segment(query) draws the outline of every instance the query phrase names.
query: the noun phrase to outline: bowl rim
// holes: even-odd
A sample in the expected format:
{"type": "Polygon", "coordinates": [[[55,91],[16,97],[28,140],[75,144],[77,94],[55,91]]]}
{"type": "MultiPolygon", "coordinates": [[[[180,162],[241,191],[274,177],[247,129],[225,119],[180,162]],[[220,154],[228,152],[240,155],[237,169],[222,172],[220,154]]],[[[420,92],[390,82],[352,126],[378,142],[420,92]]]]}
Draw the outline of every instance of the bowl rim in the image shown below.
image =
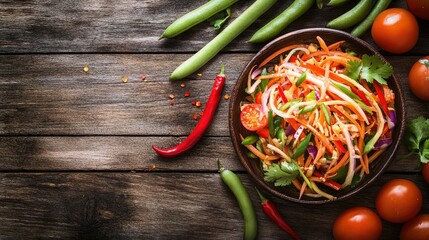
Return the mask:
{"type": "Polygon", "coordinates": [[[398,132],[398,136],[388,148],[390,152],[385,161],[381,166],[378,172],[374,173],[371,178],[362,185],[358,185],[343,195],[339,196],[333,200],[322,198],[314,198],[314,200],[300,199],[290,196],[275,190],[266,182],[258,176],[252,169],[246,159],[247,158],[240,149],[241,143],[236,136],[238,131],[233,125],[234,106],[239,103],[237,97],[241,79],[246,79],[251,68],[257,64],[258,56],[270,51],[273,52],[280,47],[275,46],[278,42],[285,41],[290,38],[305,34],[314,33],[314,40],[316,40],[316,36],[322,34],[335,34],[340,38],[346,41],[353,41],[352,45],[358,45],[379,56],[384,61],[388,63],[384,56],[379,53],[374,47],[365,41],[344,31],[340,30],[325,28],[305,28],[289,32],[280,36],[263,46],[247,63],[241,72],[234,86],[229,103],[228,120],[230,135],[231,140],[233,144],[234,150],[243,166],[256,184],[276,197],[294,202],[308,204],[321,204],[335,202],[349,198],[359,192],[366,188],[379,178],[391,164],[403,138],[405,126],[405,102],[400,83],[393,72],[391,79],[393,80],[390,84],[395,85],[395,110],[398,120],[394,130],[398,132]]]}

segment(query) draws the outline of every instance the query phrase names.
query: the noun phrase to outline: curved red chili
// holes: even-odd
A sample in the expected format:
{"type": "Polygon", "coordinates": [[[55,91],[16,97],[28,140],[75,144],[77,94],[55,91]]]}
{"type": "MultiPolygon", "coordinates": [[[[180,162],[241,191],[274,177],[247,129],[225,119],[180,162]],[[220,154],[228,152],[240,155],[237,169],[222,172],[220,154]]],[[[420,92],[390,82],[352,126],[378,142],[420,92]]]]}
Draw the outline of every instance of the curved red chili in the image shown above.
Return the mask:
{"type": "Polygon", "coordinates": [[[276,224],[283,230],[296,240],[300,240],[301,239],[298,235],[286,222],[280,214],[277,209],[274,203],[268,199],[263,196],[257,188],[255,188],[257,192],[260,199],[262,208],[264,213],[276,224]]]}
{"type": "Polygon", "coordinates": [[[220,73],[216,77],[211,93],[206,104],[205,109],[201,118],[194,129],[190,134],[184,141],[177,145],[173,147],[165,149],[161,149],[153,145],[152,146],[156,153],[164,157],[171,158],[179,155],[191,149],[199,140],[203,135],[207,128],[208,128],[215,113],[221,97],[222,90],[226,80],[226,77],[224,73],[224,66],[222,63],[220,73]]]}

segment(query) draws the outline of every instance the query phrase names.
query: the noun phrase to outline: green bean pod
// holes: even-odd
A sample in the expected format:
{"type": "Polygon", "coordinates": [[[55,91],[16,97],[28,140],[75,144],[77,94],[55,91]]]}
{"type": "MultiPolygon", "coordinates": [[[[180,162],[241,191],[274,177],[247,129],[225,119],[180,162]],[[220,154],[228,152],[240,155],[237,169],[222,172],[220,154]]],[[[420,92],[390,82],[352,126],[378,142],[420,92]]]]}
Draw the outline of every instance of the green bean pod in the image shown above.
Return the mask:
{"type": "Polygon", "coordinates": [[[369,29],[371,28],[372,24],[377,16],[384,10],[388,7],[392,0],[378,0],[376,4],[368,15],[365,20],[364,20],[359,24],[352,30],[351,34],[357,37],[361,36],[364,33],[369,29]]]}
{"type": "Polygon", "coordinates": [[[214,38],[201,49],[175,69],[171,75],[169,80],[175,80],[182,79],[198,70],[214,57],[226,46],[239,35],[264,13],[275,4],[279,0],[257,0],[214,38]]]}
{"type": "Polygon", "coordinates": [[[314,0],[295,0],[291,5],[275,18],[261,28],[256,32],[254,33],[249,42],[253,43],[257,43],[264,42],[271,40],[290,24],[301,16],[310,9],[313,4],[314,4],[314,0]]]}
{"type": "Polygon", "coordinates": [[[247,191],[238,176],[233,172],[229,170],[224,168],[218,160],[218,167],[221,177],[223,181],[230,189],[234,195],[238,203],[242,213],[244,222],[244,235],[243,239],[256,239],[257,233],[258,228],[256,215],[253,204],[247,191]]]}
{"type": "Polygon", "coordinates": [[[337,29],[344,29],[352,26],[362,21],[369,13],[375,1],[371,0],[359,0],[361,1],[357,4],[351,9],[345,13],[334,19],[329,22],[328,21],[327,27],[337,29]]]}
{"type": "Polygon", "coordinates": [[[167,38],[171,38],[176,36],[180,34],[194,26],[208,19],[217,13],[229,7],[233,4],[239,0],[211,0],[206,3],[195,9],[180,17],[167,27],[159,39],[167,38]]]}
{"type": "Polygon", "coordinates": [[[327,4],[327,6],[331,6],[332,7],[341,5],[351,0],[330,0],[327,4]]]}

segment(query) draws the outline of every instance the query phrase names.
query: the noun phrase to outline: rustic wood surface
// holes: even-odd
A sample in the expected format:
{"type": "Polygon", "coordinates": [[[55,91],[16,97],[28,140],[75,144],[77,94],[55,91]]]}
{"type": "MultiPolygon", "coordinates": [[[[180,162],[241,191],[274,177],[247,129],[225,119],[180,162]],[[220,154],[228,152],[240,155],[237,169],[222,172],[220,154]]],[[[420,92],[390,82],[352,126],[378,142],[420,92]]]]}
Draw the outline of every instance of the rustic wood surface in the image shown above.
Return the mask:
{"type": "MultiPolygon", "coordinates": [[[[222,99],[212,124],[200,142],[188,153],[175,159],[163,159],[152,152],[151,145],[172,146],[185,138],[197,123],[191,116],[205,109],[192,106],[191,102],[196,99],[204,104],[207,99],[220,62],[225,63],[228,77],[223,93],[230,93],[242,68],[263,45],[246,43],[254,31],[293,1],[281,1],[200,70],[182,81],[172,82],[167,79],[175,68],[217,34],[204,22],[174,39],[158,40],[162,32],[172,21],[205,1],[130,0],[112,1],[36,1],[0,1],[0,239],[242,239],[243,222],[240,211],[233,196],[219,178],[216,165],[218,158],[226,166],[237,173],[249,191],[257,212],[260,239],[288,239],[289,237],[270,221],[259,208],[253,182],[238,160],[229,137],[228,120],[228,100],[222,99]],[[170,104],[169,94],[175,95],[175,105],[170,104]],[[121,81],[123,75],[129,80],[126,84],[121,81]],[[192,92],[190,97],[183,96],[186,91],[192,92]],[[88,72],[83,71],[84,66],[90,67],[88,72]]],[[[403,142],[393,163],[378,181],[352,199],[319,206],[301,205],[272,197],[281,213],[304,239],[332,239],[332,225],[336,217],[345,209],[355,206],[365,206],[375,209],[375,197],[378,190],[384,183],[393,178],[405,178],[416,182],[423,192],[424,202],[422,212],[429,213],[429,188],[416,168],[417,158],[409,155],[403,142]]],[[[420,38],[415,48],[403,55],[392,55],[381,51],[392,64],[405,94],[406,121],[420,115],[429,117],[429,104],[414,97],[407,86],[408,70],[420,56],[429,55],[429,21],[420,21],[420,38]]],[[[323,27],[328,21],[351,7],[353,2],[338,8],[312,8],[308,14],[289,26],[283,33],[306,27],[323,27]]],[[[383,239],[397,239],[401,226],[383,221],[383,239]]],[[[251,1],[240,1],[232,7],[233,19],[250,5],[251,1]]],[[[393,1],[391,7],[406,7],[405,1],[393,1]]],[[[375,46],[368,33],[362,38],[375,46]]]]}

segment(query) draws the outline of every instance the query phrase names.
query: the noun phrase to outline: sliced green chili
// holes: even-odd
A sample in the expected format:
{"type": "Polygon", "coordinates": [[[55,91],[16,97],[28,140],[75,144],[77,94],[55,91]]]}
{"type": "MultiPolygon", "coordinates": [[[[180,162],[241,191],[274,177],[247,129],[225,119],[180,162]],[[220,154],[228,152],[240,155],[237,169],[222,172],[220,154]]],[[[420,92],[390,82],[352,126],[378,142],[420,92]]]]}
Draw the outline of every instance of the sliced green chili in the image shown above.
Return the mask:
{"type": "Polygon", "coordinates": [[[296,159],[302,155],[306,150],[310,142],[312,135],[312,133],[309,133],[299,144],[296,150],[292,156],[292,159],[296,159]]]}
{"type": "Polygon", "coordinates": [[[295,84],[297,87],[305,81],[307,76],[305,71],[297,80],[295,84]]]}
{"type": "Polygon", "coordinates": [[[353,99],[357,99],[360,100],[360,97],[359,97],[354,93],[346,87],[342,85],[338,84],[334,84],[336,83],[332,84],[338,89],[348,96],[353,99]]]}
{"type": "Polygon", "coordinates": [[[323,103],[322,102],[321,106],[323,114],[324,114],[325,120],[328,124],[329,125],[331,125],[330,116],[330,115],[325,104],[323,103]]]}
{"type": "Polygon", "coordinates": [[[258,141],[259,137],[256,135],[250,135],[248,136],[242,140],[241,144],[244,145],[252,145],[258,141]]]}
{"type": "Polygon", "coordinates": [[[276,136],[278,140],[280,140],[281,143],[284,143],[286,138],[285,130],[284,128],[280,128],[277,132],[276,136]]]}
{"type": "Polygon", "coordinates": [[[287,104],[282,105],[279,109],[280,111],[284,111],[295,104],[301,102],[302,100],[302,98],[298,98],[298,99],[291,100],[286,103],[287,104]]]}
{"type": "Polygon", "coordinates": [[[315,102],[311,104],[306,106],[299,111],[299,114],[303,114],[311,112],[317,107],[317,105],[315,102]]]}

